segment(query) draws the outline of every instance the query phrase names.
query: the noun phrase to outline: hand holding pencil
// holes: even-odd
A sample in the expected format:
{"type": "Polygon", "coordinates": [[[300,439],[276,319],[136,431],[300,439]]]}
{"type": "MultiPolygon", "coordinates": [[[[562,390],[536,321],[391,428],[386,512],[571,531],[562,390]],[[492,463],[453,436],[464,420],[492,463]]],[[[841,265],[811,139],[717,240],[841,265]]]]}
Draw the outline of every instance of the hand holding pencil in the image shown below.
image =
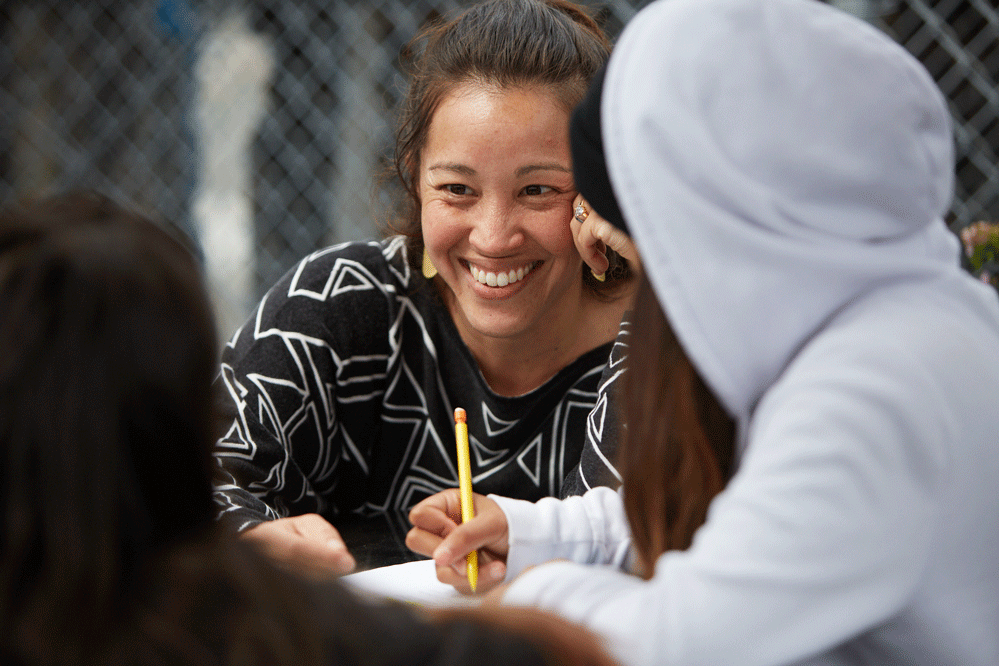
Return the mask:
{"type": "Polygon", "coordinates": [[[439,580],[463,592],[489,592],[505,579],[506,571],[506,558],[508,551],[508,527],[505,515],[492,498],[472,492],[470,461],[468,454],[468,433],[464,410],[458,409],[456,413],[455,435],[458,452],[459,488],[451,488],[432,495],[415,505],[408,515],[413,527],[406,536],[406,544],[413,551],[434,559],[439,580]]]}
{"type": "Polygon", "coordinates": [[[504,580],[506,573],[506,559],[509,548],[506,516],[491,497],[473,493],[475,516],[470,522],[462,522],[460,493],[458,488],[450,488],[425,499],[416,505],[409,514],[413,527],[407,535],[406,544],[411,550],[435,560],[438,580],[464,593],[471,593],[467,572],[467,555],[476,550],[478,571],[475,593],[487,593],[504,580]]]}

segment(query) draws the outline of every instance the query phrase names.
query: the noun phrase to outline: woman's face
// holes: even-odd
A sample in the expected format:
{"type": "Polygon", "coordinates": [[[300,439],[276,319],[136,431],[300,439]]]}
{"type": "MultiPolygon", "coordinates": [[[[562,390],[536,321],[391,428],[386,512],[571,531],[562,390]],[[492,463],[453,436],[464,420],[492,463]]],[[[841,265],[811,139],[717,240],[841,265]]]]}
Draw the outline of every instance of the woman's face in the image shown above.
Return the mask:
{"type": "Polygon", "coordinates": [[[569,223],[575,191],[568,134],[569,113],[553,96],[533,87],[505,89],[471,83],[461,86],[443,100],[432,119],[425,147],[421,154],[419,180],[424,244],[446,287],[444,299],[463,338],[471,347],[500,338],[526,339],[535,344],[558,339],[565,327],[577,327],[585,294],[581,280],[581,259],[574,246],[569,223]]]}

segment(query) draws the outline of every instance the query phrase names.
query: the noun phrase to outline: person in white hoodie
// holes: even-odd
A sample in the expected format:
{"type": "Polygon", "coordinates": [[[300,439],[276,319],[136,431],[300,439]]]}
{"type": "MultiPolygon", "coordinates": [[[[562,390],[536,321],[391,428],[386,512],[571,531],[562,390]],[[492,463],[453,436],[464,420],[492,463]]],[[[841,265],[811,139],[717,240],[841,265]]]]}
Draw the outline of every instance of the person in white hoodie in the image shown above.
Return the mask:
{"type": "Polygon", "coordinates": [[[644,273],[634,320],[624,391],[621,492],[599,487],[578,498],[529,502],[476,495],[476,518],[459,527],[453,491],[430,497],[412,511],[411,547],[436,558],[439,579],[464,588],[463,556],[480,548],[480,586],[505,603],[549,608],[600,632],[624,664],[909,664],[999,665],[999,306],[995,293],[960,269],[958,241],[943,222],[954,186],[952,135],[947,106],[930,76],[913,57],[874,27],[815,0],[659,0],[641,11],[625,28],[607,67],[573,117],[574,149],[596,135],[598,150],[573,155],[579,190],[602,216],[628,230],[638,246],[644,273]],[[607,169],[591,169],[596,151],[607,169]]]}

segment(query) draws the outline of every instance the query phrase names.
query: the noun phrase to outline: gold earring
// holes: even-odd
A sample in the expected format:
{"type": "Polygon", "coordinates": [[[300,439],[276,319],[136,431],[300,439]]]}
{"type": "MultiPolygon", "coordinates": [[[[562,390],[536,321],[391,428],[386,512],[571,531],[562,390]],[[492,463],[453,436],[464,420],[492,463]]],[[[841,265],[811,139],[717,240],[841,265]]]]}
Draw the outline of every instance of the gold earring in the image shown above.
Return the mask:
{"type": "Polygon", "coordinates": [[[424,247],[422,262],[422,273],[425,278],[429,280],[437,275],[437,269],[433,264],[426,249],[424,247]]]}
{"type": "Polygon", "coordinates": [[[606,279],[606,272],[598,274],[594,271],[591,268],[591,273],[596,280],[600,282],[604,282],[606,279]]]}

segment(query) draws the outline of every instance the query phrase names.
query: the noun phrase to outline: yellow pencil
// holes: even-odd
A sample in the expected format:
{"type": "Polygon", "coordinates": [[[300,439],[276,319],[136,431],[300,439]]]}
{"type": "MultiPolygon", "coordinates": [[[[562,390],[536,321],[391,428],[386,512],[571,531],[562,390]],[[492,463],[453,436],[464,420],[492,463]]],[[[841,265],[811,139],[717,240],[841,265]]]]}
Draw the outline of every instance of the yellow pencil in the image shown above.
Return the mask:
{"type": "MultiPolygon", "coordinates": [[[[474,516],[469,447],[466,412],[461,408],[456,408],[454,413],[458,466],[459,483],[461,500],[462,522],[470,521],[474,516]]],[[[476,592],[478,568],[477,551],[473,550],[467,556],[467,573],[471,591],[476,592]]]]}

